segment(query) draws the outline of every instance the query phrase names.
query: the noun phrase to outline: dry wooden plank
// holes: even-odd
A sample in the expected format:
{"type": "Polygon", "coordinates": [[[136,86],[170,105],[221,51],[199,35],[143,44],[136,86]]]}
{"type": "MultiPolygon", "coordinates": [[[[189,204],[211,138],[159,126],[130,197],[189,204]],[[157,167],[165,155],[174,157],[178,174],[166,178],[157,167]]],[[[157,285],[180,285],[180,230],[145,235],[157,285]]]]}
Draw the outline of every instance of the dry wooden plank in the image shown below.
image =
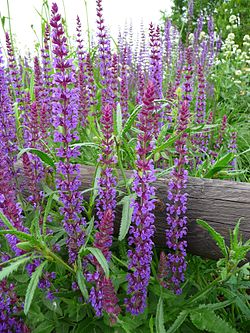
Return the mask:
{"type": "MultiPolygon", "coordinates": [[[[229,230],[232,230],[239,219],[242,218],[240,229],[244,240],[250,239],[250,184],[228,181],[209,179],[205,179],[189,177],[189,179],[186,191],[188,194],[188,208],[187,212],[188,222],[188,232],[187,239],[189,252],[207,258],[219,258],[221,254],[215,243],[207,232],[200,227],[196,222],[197,219],[202,219],[208,222],[214,229],[222,234],[225,238],[227,243],[229,243],[229,230]]],[[[166,212],[168,176],[159,179],[155,182],[157,202],[157,209],[155,210],[156,218],[156,225],[155,242],[156,246],[165,247],[166,212]]],[[[93,186],[92,185],[95,168],[88,166],[81,166],[81,180],[82,184],[80,190],[84,190],[93,186]]],[[[116,225],[115,230],[118,231],[121,218],[121,206],[117,207],[116,225]]],[[[126,172],[128,177],[132,177],[132,172],[126,172]]],[[[22,177],[25,177],[22,172],[22,177]]],[[[250,252],[248,257],[250,259],[250,252]]]]}

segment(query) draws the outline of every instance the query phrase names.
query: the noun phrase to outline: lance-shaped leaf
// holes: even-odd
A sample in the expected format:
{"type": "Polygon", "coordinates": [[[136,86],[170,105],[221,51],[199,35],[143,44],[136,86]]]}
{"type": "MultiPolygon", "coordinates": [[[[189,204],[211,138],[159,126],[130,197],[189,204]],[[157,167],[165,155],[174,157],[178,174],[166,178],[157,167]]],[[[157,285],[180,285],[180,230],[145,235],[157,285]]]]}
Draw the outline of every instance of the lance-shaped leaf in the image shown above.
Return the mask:
{"type": "Polygon", "coordinates": [[[25,297],[24,310],[25,315],[27,315],[28,312],[32,301],[34,296],[35,291],[38,285],[39,279],[41,277],[43,269],[47,263],[47,261],[44,261],[41,265],[36,268],[32,275],[27,289],[25,297]]]}

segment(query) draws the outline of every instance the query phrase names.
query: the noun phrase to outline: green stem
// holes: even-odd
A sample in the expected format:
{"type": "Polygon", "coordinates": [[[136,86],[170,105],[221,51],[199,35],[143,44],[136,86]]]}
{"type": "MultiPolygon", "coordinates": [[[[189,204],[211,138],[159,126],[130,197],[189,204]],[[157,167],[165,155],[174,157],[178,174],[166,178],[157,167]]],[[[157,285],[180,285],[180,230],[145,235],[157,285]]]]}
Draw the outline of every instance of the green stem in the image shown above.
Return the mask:
{"type": "Polygon", "coordinates": [[[50,250],[51,249],[46,248],[46,254],[47,256],[52,258],[57,262],[61,264],[69,271],[74,274],[75,274],[75,271],[66,263],[59,257],[50,250]]]}
{"type": "Polygon", "coordinates": [[[118,164],[121,171],[122,177],[124,181],[125,186],[128,194],[130,195],[131,193],[129,185],[127,179],[123,166],[120,152],[120,148],[119,144],[116,140],[115,138],[116,148],[118,160],[118,164]]]}
{"type": "Polygon", "coordinates": [[[14,52],[14,48],[13,39],[11,25],[10,18],[11,20],[10,15],[10,11],[9,0],[7,0],[7,7],[8,13],[9,29],[9,33],[10,37],[13,50],[13,54],[14,52]]]}
{"type": "Polygon", "coordinates": [[[85,11],[86,15],[87,27],[88,43],[88,47],[89,53],[91,49],[90,38],[90,33],[89,18],[88,13],[87,2],[88,1],[84,0],[85,11]]]}
{"type": "Polygon", "coordinates": [[[201,297],[207,294],[210,290],[214,288],[214,286],[220,282],[221,282],[221,281],[220,277],[217,277],[216,279],[211,282],[208,286],[193,296],[191,297],[190,298],[186,303],[186,305],[189,305],[195,302],[201,297]]]}

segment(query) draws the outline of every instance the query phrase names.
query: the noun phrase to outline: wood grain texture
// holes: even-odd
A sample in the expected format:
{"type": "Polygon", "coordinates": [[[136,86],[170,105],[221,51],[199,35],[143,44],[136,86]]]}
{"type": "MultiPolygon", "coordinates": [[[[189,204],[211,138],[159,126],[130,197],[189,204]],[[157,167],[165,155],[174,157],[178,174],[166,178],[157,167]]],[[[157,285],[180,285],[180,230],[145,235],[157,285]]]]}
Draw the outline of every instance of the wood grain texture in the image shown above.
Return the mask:
{"type": "MultiPolygon", "coordinates": [[[[202,219],[209,223],[213,228],[224,236],[228,244],[229,242],[229,230],[232,230],[239,219],[241,218],[240,233],[241,231],[244,240],[250,239],[250,184],[228,181],[190,177],[188,183],[186,190],[188,194],[188,208],[187,212],[188,222],[188,232],[187,239],[189,252],[207,258],[218,259],[221,255],[220,251],[209,234],[196,223],[196,219],[202,219]]],[[[161,247],[165,247],[166,210],[168,177],[160,178],[155,182],[157,202],[155,211],[156,217],[156,222],[155,245],[161,247]]],[[[93,178],[95,169],[89,166],[81,166],[81,178],[82,184],[80,190],[84,190],[88,188],[92,187],[93,178]]],[[[118,206],[116,217],[116,232],[118,232],[121,218],[121,206],[118,206]]],[[[128,177],[132,177],[132,172],[126,172],[128,177]]],[[[25,178],[22,171],[21,176],[25,178]]],[[[247,257],[250,259],[250,252],[247,257]]]]}

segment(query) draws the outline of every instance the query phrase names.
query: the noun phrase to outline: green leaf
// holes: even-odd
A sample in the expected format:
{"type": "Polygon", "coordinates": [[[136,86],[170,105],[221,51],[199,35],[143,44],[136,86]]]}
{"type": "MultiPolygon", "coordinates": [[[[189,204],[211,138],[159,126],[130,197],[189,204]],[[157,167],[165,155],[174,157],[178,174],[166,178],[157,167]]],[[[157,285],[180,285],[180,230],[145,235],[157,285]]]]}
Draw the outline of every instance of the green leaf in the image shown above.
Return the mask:
{"type": "Polygon", "coordinates": [[[95,171],[95,176],[93,186],[93,191],[90,198],[90,206],[93,206],[95,202],[95,200],[98,194],[98,182],[100,178],[102,170],[103,169],[99,166],[98,165],[95,171]]]}
{"type": "Polygon", "coordinates": [[[183,323],[187,317],[188,316],[188,312],[185,310],[181,311],[180,313],[174,322],[171,326],[167,331],[167,333],[173,333],[177,331],[177,330],[183,323]]]}
{"type": "Polygon", "coordinates": [[[32,240],[33,237],[30,235],[20,231],[12,230],[12,229],[10,230],[0,230],[0,235],[12,234],[13,235],[17,236],[18,239],[26,241],[26,240],[28,241],[32,240]]]}
{"type": "Polygon", "coordinates": [[[79,268],[76,273],[76,277],[78,285],[80,289],[85,300],[86,301],[87,301],[89,297],[87,289],[85,283],[85,279],[83,274],[81,270],[79,268]]]}
{"type": "Polygon", "coordinates": [[[34,249],[34,248],[30,242],[29,241],[27,242],[20,242],[16,244],[16,247],[25,251],[28,252],[34,249]]]}
{"type": "Polygon", "coordinates": [[[237,332],[234,328],[229,325],[230,324],[215,314],[213,311],[206,309],[207,310],[199,311],[195,311],[190,314],[190,318],[192,322],[196,327],[202,331],[206,331],[210,332],[219,333],[223,332],[224,333],[237,333],[237,332]]]}
{"type": "Polygon", "coordinates": [[[101,266],[107,278],[108,276],[109,278],[109,267],[107,261],[102,252],[100,249],[91,247],[87,247],[86,250],[87,250],[93,254],[93,255],[97,260],[101,266]]]}
{"type": "Polygon", "coordinates": [[[138,113],[142,107],[141,105],[140,105],[136,107],[132,112],[127,120],[125,124],[122,132],[121,137],[125,137],[124,136],[130,129],[138,113]]]}
{"type": "Polygon", "coordinates": [[[121,107],[120,103],[117,103],[116,113],[115,115],[115,119],[114,128],[115,134],[119,139],[122,133],[122,116],[121,107]]]}
{"type": "Polygon", "coordinates": [[[206,222],[202,220],[198,219],[197,218],[197,223],[210,233],[211,237],[213,238],[220,249],[225,258],[226,256],[227,258],[228,253],[226,244],[224,238],[216,231],[206,222]]]}
{"type": "Polygon", "coordinates": [[[40,212],[38,208],[35,212],[35,215],[32,221],[31,220],[31,224],[30,228],[31,234],[35,236],[35,239],[41,240],[42,236],[41,233],[41,231],[39,223],[39,220],[40,212]]]}
{"type": "MultiPolygon", "coordinates": [[[[179,138],[180,134],[176,135],[175,135],[171,137],[165,142],[159,146],[156,146],[156,147],[153,151],[151,155],[153,155],[158,152],[160,152],[173,145],[178,138],[179,138]]],[[[150,156],[149,158],[151,158],[150,156]]]]}
{"type": "Polygon", "coordinates": [[[228,300],[221,302],[214,303],[204,304],[199,305],[199,309],[205,309],[214,310],[212,311],[218,310],[224,308],[228,306],[234,302],[236,298],[236,296],[234,296],[234,297],[228,300]]]}
{"type": "Polygon", "coordinates": [[[16,271],[19,267],[20,266],[24,264],[30,260],[30,257],[25,257],[27,258],[23,258],[12,263],[8,266],[3,268],[2,269],[0,272],[0,281],[9,276],[12,272],[16,271]]]}
{"type": "Polygon", "coordinates": [[[12,230],[16,230],[18,229],[14,228],[10,221],[8,219],[0,209],[0,219],[7,227],[8,228],[12,230]]]}
{"type": "Polygon", "coordinates": [[[166,331],[164,325],[164,316],[163,301],[161,297],[160,298],[157,305],[156,314],[156,319],[155,323],[156,329],[156,333],[166,333],[166,331]]]}
{"type": "Polygon", "coordinates": [[[95,143],[91,142],[84,142],[80,143],[76,143],[69,146],[72,147],[93,147],[98,149],[99,147],[99,145],[95,143]]]}
{"type": "Polygon", "coordinates": [[[121,203],[123,203],[122,217],[121,222],[119,233],[119,238],[118,236],[119,241],[122,241],[126,236],[130,226],[134,207],[131,207],[131,199],[135,199],[136,198],[136,194],[130,194],[132,195],[125,196],[121,201],[121,203]]]}
{"type": "Polygon", "coordinates": [[[30,95],[30,100],[33,101],[34,99],[34,74],[32,71],[32,73],[30,76],[29,91],[30,95]]]}
{"type": "Polygon", "coordinates": [[[47,263],[47,261],[44,261],[41,265],[36,268],[32,275],[28,286],[27,289],[25,297],[24,310],[25,315],[27,315],[28,312],[32,301],[34,296],[35,291],[37,287],[39,280],[40,276],[41,277],[43,269],[47,263]]]}
{"type": "Polygon", "coordinates": [[[48,199],[47,202],[44,213],[43,221],[42,232],[44,236],[46,233],[46,224],[48,216],[50,212],[53,199],[54,194],[50,194],[48,199]]]}
{"type": "Polygon", "coordinates": [[[149,322],[150,333],[154,333],[154,317],[151,315],[149,322]]]}
{"type": "Polygon", "coordinates": [[[159,134],[156,141],[155,146],[157,147],[162,144],[162,141],[166,142],[165,141],[167,132],[168,132],[169,127],[169,123],[167,123],[163,125],[159,134]]]}
{"type": "Polygon", "coordinates": [[[234,230],[233,231],[233,235],[232,244],[234,249],[236,249],[238,247],[239,237],[239,233],[240,221],[241,221],[239,218],[239,220],[235,226],[234,230]]]}
{"type": "Polygon", "coordinates": [[[54,330],[55,326],[54,323],[45,321],[43,322],[39,325],[39,326],[34,329],[32,333],[50,333],[54,330]]]}
{"type": "Polygon", "coordinates": [[[204,176],[204,178],[211,178],[220,171],[228,166],[229,163],[235,158],[235,154],[231,152],[230,152],[217,161],[204,176]]]}
{"type": "Polygon", "coordinates": [[[56,167],[55,164],[52,158],[46,153],[38,149],[32,148],[24,148],[18,153],[17,158],[18,159],[25,153],[29,152],[36,155],[37,156],[46,164],[53,168],[55,171],[56,167]]]}

